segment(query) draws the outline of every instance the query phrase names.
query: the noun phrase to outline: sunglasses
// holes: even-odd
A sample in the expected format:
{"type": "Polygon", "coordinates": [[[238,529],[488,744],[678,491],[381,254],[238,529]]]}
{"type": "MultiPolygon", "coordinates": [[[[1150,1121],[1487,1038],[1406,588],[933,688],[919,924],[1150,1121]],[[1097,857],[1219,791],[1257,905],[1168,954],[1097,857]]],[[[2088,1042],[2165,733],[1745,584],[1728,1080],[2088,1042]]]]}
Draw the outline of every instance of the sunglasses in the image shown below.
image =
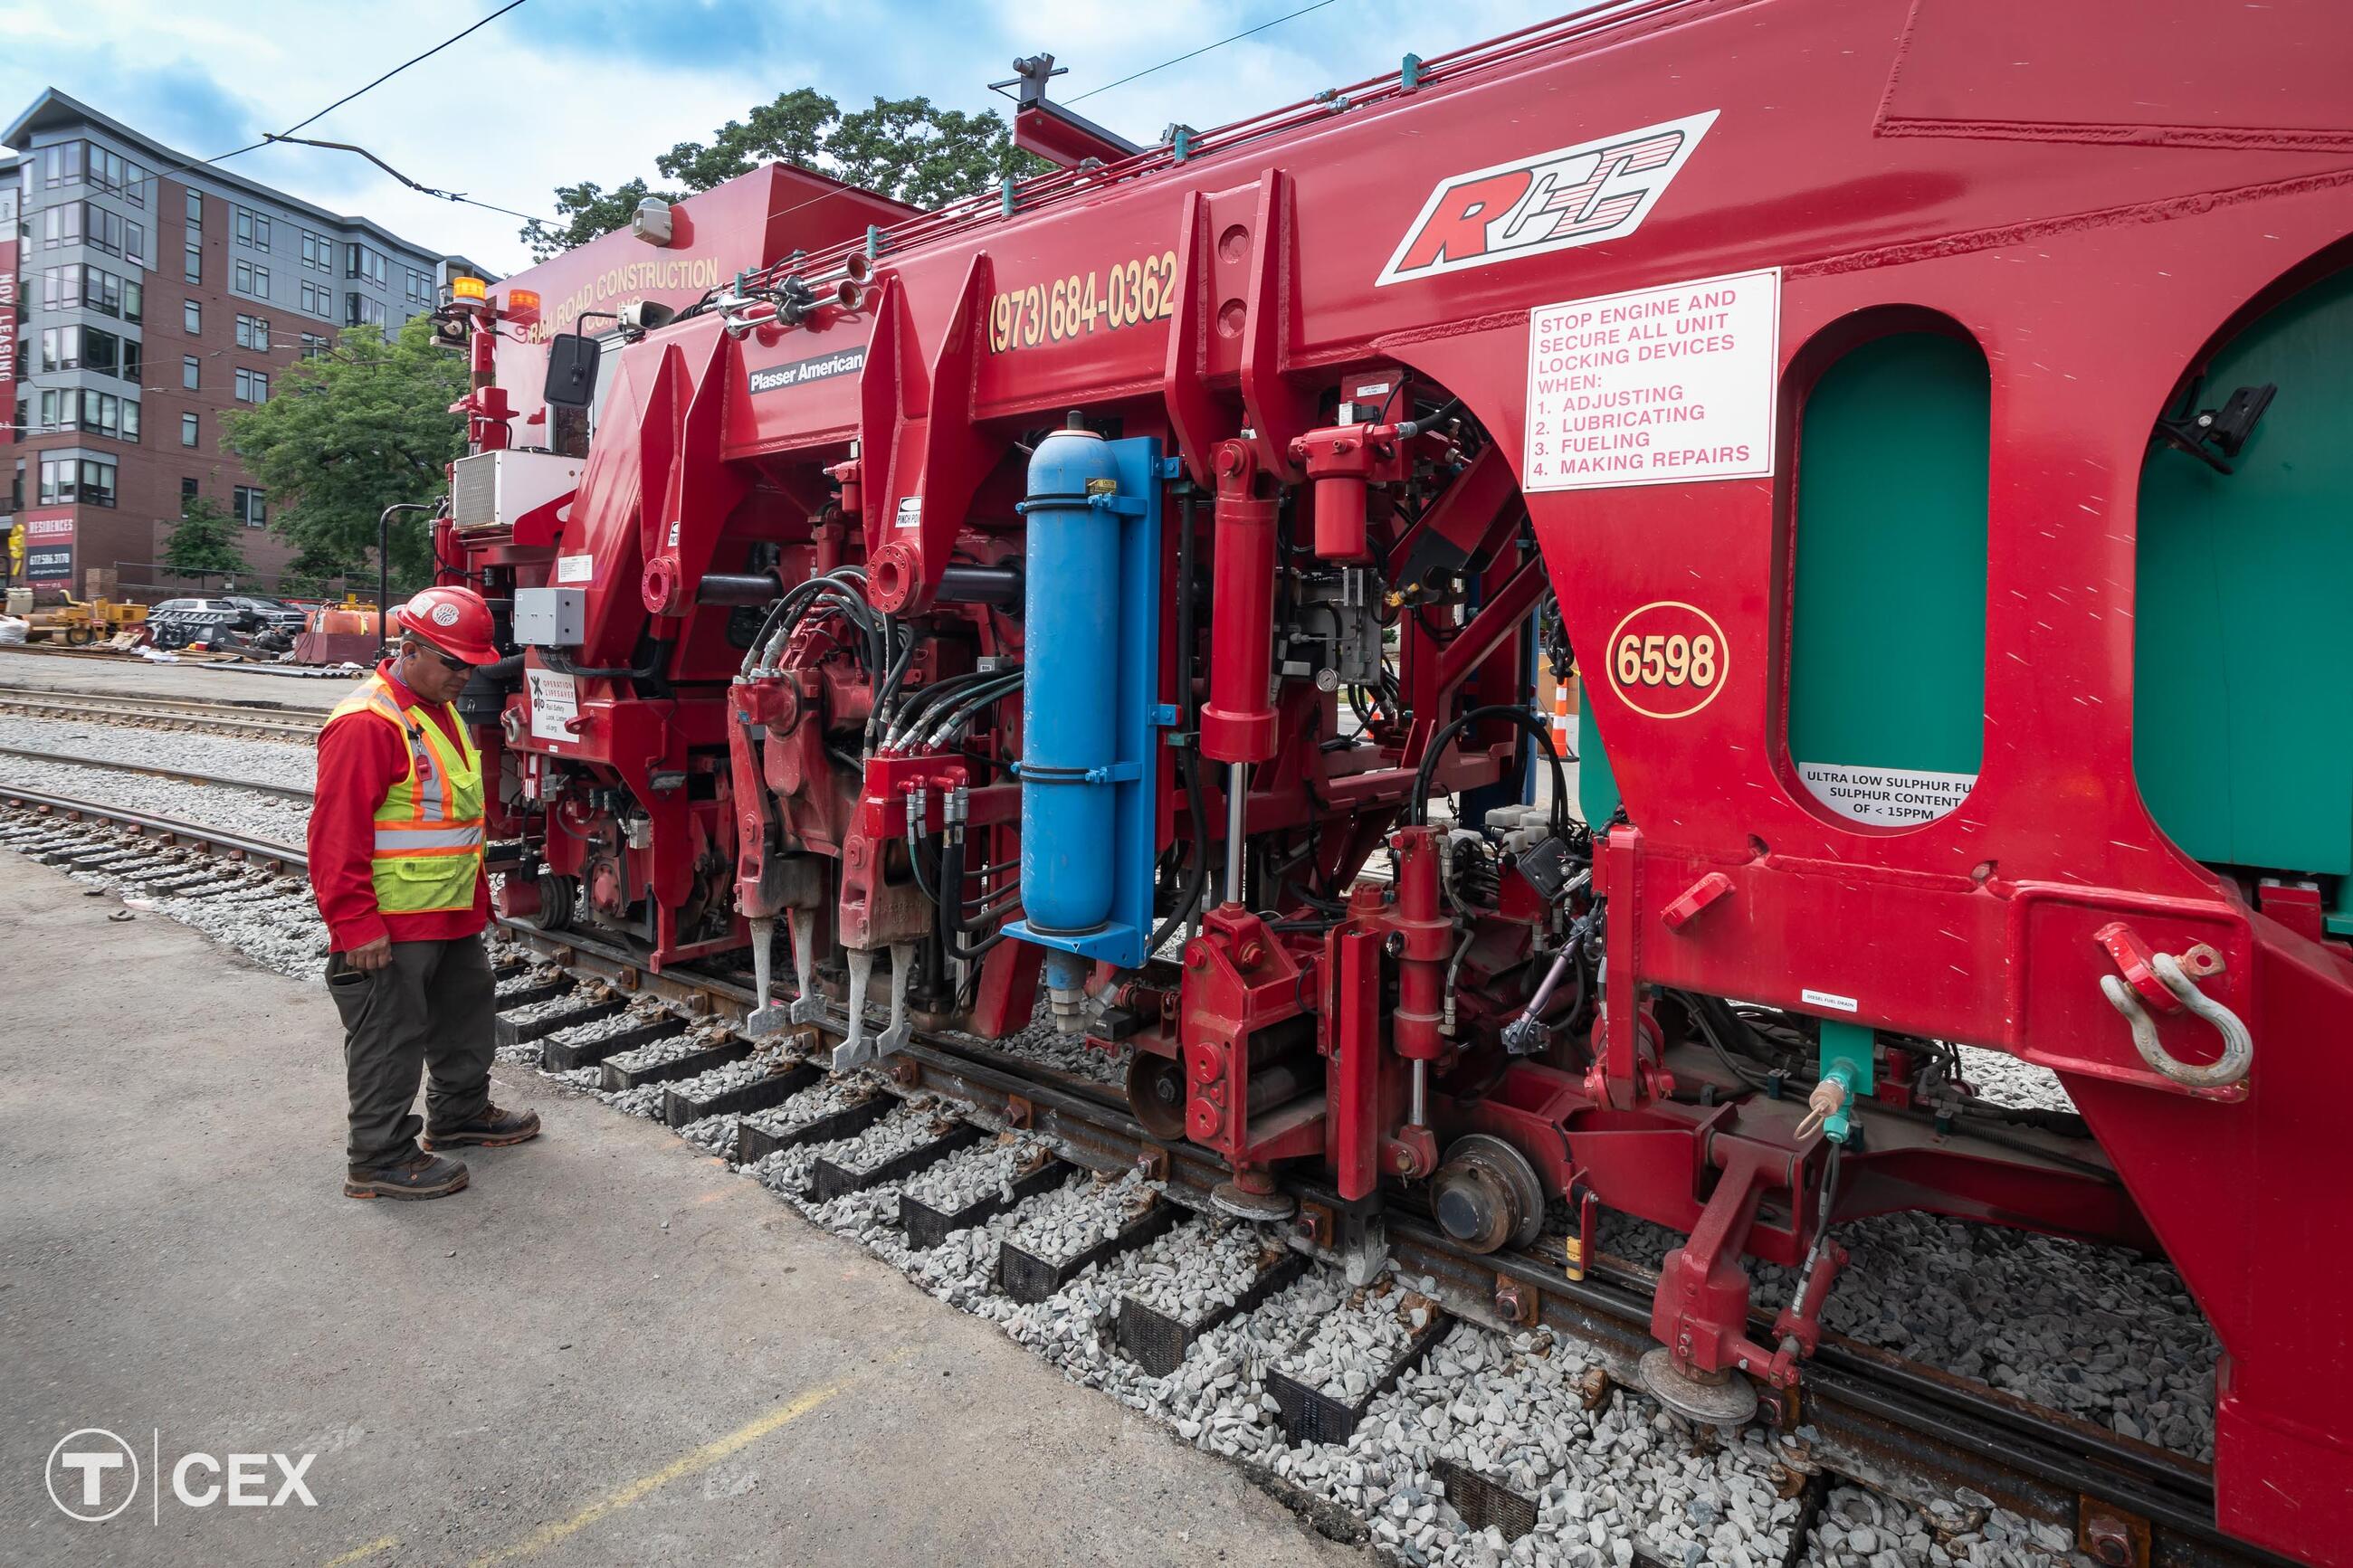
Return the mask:
{"type": "Polygon", "coordinates": [[[440,664],[454,674],[470,673],[473,667],[469,661],[442,652],[420,642],[417,646],[420,651],[440,664]]]}

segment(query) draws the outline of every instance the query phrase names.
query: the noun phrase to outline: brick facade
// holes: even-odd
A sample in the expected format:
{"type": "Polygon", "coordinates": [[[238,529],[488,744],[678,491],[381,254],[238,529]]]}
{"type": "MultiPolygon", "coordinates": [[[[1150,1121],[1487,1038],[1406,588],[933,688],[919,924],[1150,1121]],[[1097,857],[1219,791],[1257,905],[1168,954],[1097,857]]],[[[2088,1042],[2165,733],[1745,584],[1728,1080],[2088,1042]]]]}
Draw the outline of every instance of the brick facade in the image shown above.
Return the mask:
{"type": "MultiPolygon", "coordinates": [[[[211,168],[180,171],[186,160],[52,90],[6,132],[25,156],[0,178],[18,180],[24,221],[17,252],[19,370],[15,389],[20,430],[0,462],[22,474],[21,494],[0,495],[26,533],[28,576],[38,589],[85,592],[92,568],[115,572],[121,596],[151,602],[197,589],[162,569],[161,559],[191,480],[196,494],[237,516],[238,488],[259,484],[222,443],[222,415],[249,405],[237,397],[240,372],[266,375],[273,396],[302,353],[304,333],[332,342],[354,307],[382,313],[386,332],[427,309],[448,276],[470,265],[406,243],[365,220],[338,216],[211,168]],[[141,286],[139,321],[93,308],[44,302],[44,273],[69,267],[97,268],[141,286]],[[139,375],[46,366],[44,331],[80,327],[138,345],[139,375]],[[42,459],[112,462],[113,505],[41,499],[42,459]],[[44,413],[82,409],[90,393],[115,402],[117,433],[44,426],[44,413]],[[268,323],[268,349],[240,342],[239,316],[268,323]],[[76,209],[61,225],[80,225],[79,238],[67,241],[44,210],[59,205],[76,209]],[[121,435],[120,399],[138,401],[138,439],[121,435]],[[117,224],[139,226],[139,257],[100,248],[109,240],[130,248],[117,224]],[[186,281],[185,248],[193,238],[201,259],[197,281],[186,281]],[[142,177],[107,181],[119,166],[100,156],[124,159],[142,177]],[[197,386],[185,387],[185,360],[194,357],[197,386]],[[81,153],[46,154],[44,150],[79,142],[81,153]],[[195,446],[185,445],[184,422],[195,416],[195,446]],[[191,234],[191,197],[200,204],[201,221],[191,234]],[[239,262],[266,272],[249,274],[239,288],[239,262]],[[84,177],[60,180],[79,161],[84,177]],[[325,268],[308,264],[323,249],[325,268]]],[[[266,526],[240,529],[247,591],[269,593],[294,550],[266,526]]]]}

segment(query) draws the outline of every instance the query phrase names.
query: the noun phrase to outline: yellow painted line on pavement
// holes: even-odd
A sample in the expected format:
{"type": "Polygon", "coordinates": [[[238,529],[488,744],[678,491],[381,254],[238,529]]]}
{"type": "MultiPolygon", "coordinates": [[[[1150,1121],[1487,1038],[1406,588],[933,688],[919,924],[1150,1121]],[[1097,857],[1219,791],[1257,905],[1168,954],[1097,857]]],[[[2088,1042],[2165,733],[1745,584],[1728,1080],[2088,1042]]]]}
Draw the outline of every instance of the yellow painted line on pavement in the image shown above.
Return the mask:
{"type": "Polygon", "coordinates": [[[397,1537],[385,1535],[328,1561],[321,1568],[345,1568],[396,1547],[398,1543],[397,1537]]]}
{"type": "MultiPolygon", "coordinates": [[[[565,1520],[543,1525],[522,1540],[473,1560],[467,1568],[483,1568],[533,1556],[581,1531],[611,1514],[633,1505],[668,1483],[703,1470],[835,1399],[864,1380],[854,1376],[818,1387],[760,1416],[727,1435],[687,1453],[662,1468],[619,1488],[565,1520]]],[[[886,1359],[892,1363],[913,1352],[910,1347],[886,1359]]]]}

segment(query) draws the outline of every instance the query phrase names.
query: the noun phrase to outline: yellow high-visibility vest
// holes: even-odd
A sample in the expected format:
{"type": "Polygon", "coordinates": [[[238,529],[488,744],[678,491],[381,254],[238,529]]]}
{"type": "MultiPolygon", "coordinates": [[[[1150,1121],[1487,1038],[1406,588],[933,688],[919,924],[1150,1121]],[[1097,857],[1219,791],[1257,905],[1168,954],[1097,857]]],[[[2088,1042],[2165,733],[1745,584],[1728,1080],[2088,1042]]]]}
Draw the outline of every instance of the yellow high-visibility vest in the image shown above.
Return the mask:
{"type": "Polygon", "coordinates": [[[471,908],[484,857],[484,801],[480,757],[452,708],[445,706],[459,740],[453,745],[423,708],[401,708],[380,670],[335,708],[329,720],[364,710],[394,725],[404,739],[410,763],[406,777],[396,782],[374,813],[373,882],[379,910],[385,913],[423,913],[471,908]]]}

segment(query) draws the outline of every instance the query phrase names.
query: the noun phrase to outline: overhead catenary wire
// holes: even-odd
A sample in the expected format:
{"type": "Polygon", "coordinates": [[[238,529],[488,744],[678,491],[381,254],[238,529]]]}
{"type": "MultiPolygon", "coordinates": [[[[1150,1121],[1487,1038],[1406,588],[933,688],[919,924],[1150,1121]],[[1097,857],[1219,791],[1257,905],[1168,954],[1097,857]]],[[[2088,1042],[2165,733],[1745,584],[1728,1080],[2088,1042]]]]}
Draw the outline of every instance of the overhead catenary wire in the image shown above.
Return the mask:
{"type": "MultiPolygon", "coordinates": [[[[259,140],[225,153],[182,163],[170,169],[148,174],[140,184],[155,183],[200,167],[216,167],[235,157],[260,149],[273,141],[292,139],[292,133],[311,124],[370,91],[415,65],[434,56],[523,4],[527,0],[512,0],[506,5],[304,119],[279,132],[266,133],[259,140]]],[[[488,205],[475,201],[470,205],[488,205]]]]}
{"type": "Polygon", "coordinates": [[[387,71],[313,114],[277,133],[279,139],[287,138],[368,92],[410,68],[450,47],[485,26],[522,5],[527,0],[510,0],[507,4],[438,44],[387,71]]]}
{"type": "Polygon", "coordinates": [[[1335,3],[1335,0],[1315,0],[1311,4],[1122,78],[1078,95],[1064,101],[1073,104],[1173,66],[1194,58],[1335,3]]]}

